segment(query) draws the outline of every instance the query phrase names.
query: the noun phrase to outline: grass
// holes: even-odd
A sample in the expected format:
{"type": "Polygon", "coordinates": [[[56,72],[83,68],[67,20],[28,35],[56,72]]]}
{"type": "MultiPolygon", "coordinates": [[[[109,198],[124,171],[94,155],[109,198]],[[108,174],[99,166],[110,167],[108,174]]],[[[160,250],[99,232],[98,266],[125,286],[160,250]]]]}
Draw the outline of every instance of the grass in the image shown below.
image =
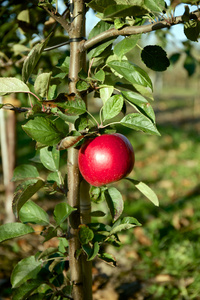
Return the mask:
{"type": "MultiPolygon", "coordinates": [[[[137,191],[133,187],[130,183],[123,181],[118,184],[118,187],[125,196],[125,214],[136,217],[143,225],[139,232],[135,231],[128,232],[126,237],[122,237],[126,244],[136,251],[138,259],[133,258],[134,270],[138,275],[137,276],[144,284],[141,292],[142,298],[132,298],[135,299],[164,299],[168,300],[173,299],[181,300],[200,299],[200,254],[199,250],[200,236],[200,174],[199,170],[200,154],[200,136],[191,119],[185,120],[184,123],[177,124],[175,111],[180,104],[178,101],[177,105],[173,104],[174,108],[171,112],[171,119],[158,125],[162,137],[144,135],[137,133],[132,134],[126,132],[134,147],[136,156],[136,162],[134,170],[131,174],[132,178],[143,181],[147,184],[155,191],[159,198],[160,204],[159,208],[155,207],[150,203],[137,191]]],[[[188,106],[188,101],[182,102],[182,110],[188,106]]]]}

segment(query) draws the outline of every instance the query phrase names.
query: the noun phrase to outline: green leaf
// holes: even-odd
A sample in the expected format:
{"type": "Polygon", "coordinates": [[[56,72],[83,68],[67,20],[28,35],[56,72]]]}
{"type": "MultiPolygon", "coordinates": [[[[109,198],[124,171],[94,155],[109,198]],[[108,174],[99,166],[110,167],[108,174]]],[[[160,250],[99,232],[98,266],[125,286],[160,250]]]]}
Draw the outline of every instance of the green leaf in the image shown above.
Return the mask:
{"type": "Polygon", "coordinates": [[[102,86],[102,88],[100,85],[100,97],[105,105],[106,102],[111,96],[114,90],[114,86],[104,86],[106,87],[102,86]]]}
{"type": "MultiPolygon", "coordinates": [[[[65,102],[57,102],[58,107],[65,109],[65,112],[71,114],[75,114],[80,115],[86,112],[86,107],[85,103],[81,98],[77,97],[74,98],[76,99],[71,100],[67,100],[67,98],[65,102]]],[[[58,101],[59,101],[60,94],[55,100],[58,101]]],[[[60,99],[61,101],[62,99],[62,98],[60,99]]]]}
{"type": "Polygon", "coordinates": [[[39,206],[35,203],[33,201],[29,200],[23,205],[19,212],[19,218],[21,222],[25,223],[29,223],[43,225],[45,226],[49,224],[49,217],[47,213],[39,206]]]}
{"type": "Polygon", "coordinates": [[[22,81],[16,78],[10,77],[6,77],[4,78],[0,78],[0,95],[2,96],[10,93],[14,93],[25,92],[25,93],[30,92],[29,87],[22,81]]]}
{"type": "Polygon", "coordinates": [[[38,182],[32,183],[27,184],[29,185],[24,184],[20,185],[18,189],[14,195],[12,209],[13,207],[13,211],[16,217],[18,217],[18,215],[19,211],[24,204],[41,188],[45,185],[45,182],[41,180],[36,181],[38,182]]]}
{"type": "Polygon", "coordinates": [[[103,12],[106,7],[111,5],[116,3],[115,2],[114,0],[91,0],[93,1],[89,1],[88,6],[92,8],[94,10],[99,12],[103,12]]]}
{"type": "Polygon", "coordinates": [[[55,115],[61,117],[59,118],[66,122],[72,123],[74,124],[78,117],[77,115],[67,115],[63,113],[57,108],[53,108],[52,110],[51,108],[51,112],[55,114],[55,115]]]}
{"type": "Polygon", "coordinates": [[[100,203],[104,201],[105,199],[105,191],[108,189],[104,187],[99,187],[91,186],[90,189],[89,193],[91,200],[95,203],[100,203]]]}
{"type": "Polygon", "coordinates": [[[59,170],[60,154],[60,153],[54,146],[51,150],[50,147],[45,147],[41,149],[40,150],[40,160],[44,167],[53,172],[57,172],[59,170]]]}
{"type": "Polygon", "coordinates": [[[151,188],[144,183],[140,181],[134,180],[129,178],[125,178],[129,181],[134,184],[136,188],[152,202],[155,206],[159,206],[158,196],[157,198],[157,196],[151,188]]]}
{"type": "Polygon", "coordinates": [[[31,256],[21,260],[15,267],[11,275],[11,283],[13,288],[17,288],[18,287],[22,284],[26,282],[30,279],[34,279],[38,276],[37,275],[41,269],[41,266],[43,262],[35,259],[35,256],[31,256]]]}
{"type": "Polygon", "coordinates": [[[114,187],[109,187],[105,194],[106,197],[106,201],[108,205],[113,221],[115,221],[119,218],[123,211],[124,207],[124,202],[121,193],[114,187]]]}
{"type": "Polygon", "coordinates": [[[132,16],[136,17],[137,16],[143,15],[148,12],[145,8],[141,6],[141,5],[143,1],[136,1],[135,2],[136,5],[128,5],[124,4],[116,5],[111,5],[107,7],[104,11],[104,18],[108,18],[132,16]],[[139,2],[139,5],[136,4],[139,2]]]}
{"type": "Polygon", "coordinates": [[[139,67],[125,60],[121,61],[111,61],[107,63],[109,67],[113,69],[131,83],[141,85],[147,87],[147,86],[151,88],[152,90],[152,84],[151,80],[146,72],[139,67]]]}
{"type": "Polygon", "coordinates": [[[134,35],[125,38],[119,42],[115,45],[113,50],[114,54],[118,56],[119,58],[120,61],[124,55],[131,50],[137,45],[139,38],[140,40],[141,35],[134,35]]]}
{"type": "Polygon", "coordinates": [[[111,254],[107,253],[104,252],[104,253],[99,254],[98,258],[99,256],[99,260],[100,259],[112,266],[116,266],[116,261],[115,257],[111,254]]]}
{"type": "Polygon", "coordinates": [[[20,12],[17,16],[17,20],[24,21],[22,22],[30,23],[30,15],[29,10],[24,10],[20,11],[20,12]]]}
{"type": "Polygon", "coordinates": [[[126,23],[125,18],[115,18],[114,21],[114,25],[116,29],[121,29],[125,24],[126,26],[126,23]]]}
{"type": "Polygon", "coordinates": [[[27,81],[35,68],[36,65],[42,54],[42,53],[48,42],[50,37],[50,34],[44,41],[35,45],[28,55],[24,62],[22,70],[22,79],[25,83],[27,81]]]}
{"type": "Polygon", "coordinates": [[[41,96],[42,98],[46,98],[48,97],[49,83],[50,85],[51,76],[52,72],[48,72],[50,73],[43,73],[38,75],[36,79],[34,84],[34,88],[35,92],[41,96]]]}
{"type": "Polygon", "coordinates": [[[31,178],[35,178],[39,177],[39,174],[37,168],[34,166],[26,164],[23,164],[15,168],[13,174],[12,181],[16,181],[31,178]]]}
{"type": "Polygon", "coordinates": [[[104,82],[105,78],[105,73],[101,68],[96,74],[95,72],[94,78],[98,80],[99,81],[104,82]]]}
{"type": "Polygon", "coordinates": [[[94,245],[91,246],[87,244],[83,245],[82,247],[84,251],[87,255],[87,261],[90,261],[94,259],[97,255],[99,251],[100,247],[97,241],[96,243],[95,241],[94,245]]]}
{"type": "Polygon", "coordinates": [[[65,73],[67,75],[69,72],[70,61],[70,57],[68,56],[63,60],[59,60],[59,62],[57,66],[57,67],[61,69],[61,71],[65,73]]]}
{"type": "Polygon", "coordinates": [[[53,122],[49,119],[42,117],[35,117],[35,119],[31,120],[30,120],[24,125],[22,125],[23,130],[33,139],[40,143],[44,145],[52,146],[56,144],[62,139],[63,135],[61,132],[59,132],[57,128],[53,122]]]}
{"type": "Polygon", "coordinates": [[[57,253],[58,252],[58,248],[56,247],[49,247],[40,253],[38,253],[37,260],[39,260],[47,258],[53,254],[57,253]]]}
{"type": "Polygon", "coordinates": [[[118,115],[121,111],[124,103],[123,98],[121,95],[115,95],[108,99],[103,107],[103,117],[104,121],[109,119],[113,118],[118,115]]]}
{"type": "Polygon", "coordinates": [[[77,210],[69,205],[70,204],[64,203],[59,203],[55,206],[54,213],[54,218],[57,224],[58,225],[59,225],[65,221],[73,211],[77,210]]]}
{"type": "Polygon", "coordinates": [[[164,71],[169,67],[170,63],[170,62],[165,51],[159,46],[155,45],[151,45],[144,47],[141,53],[141,57],[146,66],[151,69],[155,71],[164,71]]]}
{"type": "MultiPolygon", "coordinates": [[[[89,34],[89,35],[88,39],[92,39],[91,38],[96,36],[101,33],[106,31],[113,27],[113,24],[103,21],[99,21],[94,27],[89,34]]],[[[101,2],[100,5],[104,5],[103,3],[106,1],[104,0],[102,0],[98,2],[101,2]]],[[[108,3],[113,0],[106,0],[108,3]]],[[[89,7],[91,3],[90,1],[89,5],[89,7]]],[[[106,7],[104,6],[103,10],[106,7]]],[[[94,2],[93,0],[92,2],[94,2]]]]}
{"type": "Polygon", "coordinates": [[[111,40],[105,42],[94,48],[90,51],[89,50],[88,57],[89,59],[99,56],[108,46],[112,44],[115,38],[114,38],[110,39],[111,40]]]}
{"type": "Polygon", "coordinates": [[[113,235],[123,230],[127,230],[134,227],[138,226],[142,226],[141,225],[134,217],[125,217],[121,220],[118,220],[113,226],[110,232],[110,235],[113,235]]]}
{"type": "Polygon", "coordinates": [[[94,234],[92,230],[87,226],[83,224],[84,225],[80,225],[79,228],[78,236],[79,234],[79,239],[82,245],[87,244],[94,238],[94,234]]]}
{"type": "MultiPolygon", "coordinates": [[[[43,281],[37,280],[30,280],[30,281],[23,283],[25,284],[20,285],[20,288],[13,289],[12,300],[23,300],[30,299],[30,297],[29,297],[33,291],[37,289],[39,286],[43,284],[43,281]]],[[[39,297],[36,299],[39,300],[39,297]]]]}
{"type": "Polygon", "coordinates": [[[80,92],[88,90],[90,86],[90,84],[83,80],[79,80],[76,85],[76,89],[80,92]]]}
{"type": "Polygon", "coordinates": [[[130,105],[132,106],[138,111],[149,118],[150,118],[153,123],[155,123],[155,116],[154,111],[152,107],[148,101],[141,95],[137,93],[129,91],[122,91],[122,94],[130,105]]]}
{"type": "Polygon", "coordinates": [[[150,119],[139,113],[131,113],[133,114],[129,114],[123,118],[120,122],[122,125],[135,130],[141,131],[154,135],[160,135],[155,125],[155,124],[152,123],[150,119]]]}
{"type": "Polygon", "coordinates": [[[146,8],[151,12],[158,13],[162,13],[165,8],[165,1],[163,0],[145,0],[144,3],[146,8]]]}
{"type": "Polygon", "coordinates": [[[4,224],[0,226],[0,242],[11,239],[15,238],[31,233],[35,232],[34,231],[32,227],[21,223],[16,222],[14,223],[10,223],[4,224]]]}
{"type": "Polygon", "coordinates": [[[55,172],[48,174],[47,179],[47,181],[53,181],[57,183],[59,186],[61,184],[60,179],[59,172],[55,172]]]}
{"type": "Polygon", "coordinates": [[[68,249],[69,244],[67,239],[65,238],[60,237],[58,238],[59,240],[59,244],[58,248],[59,252],[63,253],[64,255],[66,252],[67,247],[68,249]]]}

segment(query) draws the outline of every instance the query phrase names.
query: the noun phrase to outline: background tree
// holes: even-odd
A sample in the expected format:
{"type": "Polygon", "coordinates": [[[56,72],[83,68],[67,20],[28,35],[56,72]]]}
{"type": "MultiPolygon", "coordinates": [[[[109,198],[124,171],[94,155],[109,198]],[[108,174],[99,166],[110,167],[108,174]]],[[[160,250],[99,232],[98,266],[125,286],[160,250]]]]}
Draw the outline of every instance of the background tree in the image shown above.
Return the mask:
{"type": "MultiPolygon", "coordinates": [[[[2,24],[1,65],[0,92],[2,96],[12,93],[19,93],[22,106],[16,107],[9,103],[1,104],[1,108],[13,110],[17,112],[26,112],[25,117],[27,119],[22,128],[36,143],[37,155],[34,160],[41,163],[50,172],[47,178],[42,178],[34,165],[21,164],[15,169],[12,180],[20,182],[14,195],[13,206],[14,215],[22,222],[4,224],[0,228],[0,240],[3,241],[34,232],[33,227],[25,223],[40,224],[44,227],[41,233],[46,241],[56,236],[61,237],[58,249],[54,248],[24,259],[13,270],[11,280],[14,290],[13,299],[37,298],[46,299],[68,299],[72,290],[73,299],[92,299],[91,286],[91,262],[96,256],[114,265],[115,259],[104,251],[104,244],[109,243],[118,246],[120,242],[117,235],[120,231],[141,225],[134,217],[120,217],[123,211],[123,203],[122,196],[116,188],[111,186],[91,187],[81,179],[78,166],[78,153],[80,146],[86,139],[102,134],[116,132],[119,125],[135,130],[154,135],[159,135],[155,122],[155,115],[150,102],[153,98],[151,79],[143,69],[126,58],[125,54],[138,45],[142,34],[184,23],[184,31],[188,39],[196,42],[199,35],[199,10],[191,13],[187,5],[183,16],[175,17],[171,13],[171,8],[166,8],[165,1],[139,1],[136,5],[134,0],[125,4],[120,1],[73,1],[65,4],[62,13],[58,3],[50,1],[31,1],[22,5],[11,1],[2,3],[2,24]],[[59,192],[67,196],[68,202],[61,202],[54,208],[54,224],[50,223],[48,214],[30,199],[39,189],[45,189],[50,193],[59,192]],[[110,225],[99,222],[91,222],[90,198],[96,203],[106,201],[112,218],[110,225]],[[88,39],[85,38],[85,13],[90,6],[101,20],[90,32],[88,39]],[[60,151],[67,149],[67,178],[59,169],[60,151]],[[94,105],[96,97],[101,98],[102,104],[98,117],[92,115],[89,108],[94,105]],[[64,51],[52,50],[69,43],[69,49],[64,51]],[[70,263],[70,275],[65,276],[66,260],[70,263]],[[118,36],[126,37],[115,45],[115,41],[118,36]],[[31,105],[27,106],[27,93],[31,105]]],[[[141,50],[141,59],[148,68],[158,72],[166,70],[170,63],[166,53],[160,46],[150,45],[141,50]]],[[[152,190],[142,182],[129,178],[130,182],[154,203],[158,206],[158,199],[152,190]]],[[[91,212],[93,217],[104,216],[104,211],[91,212]]]]}

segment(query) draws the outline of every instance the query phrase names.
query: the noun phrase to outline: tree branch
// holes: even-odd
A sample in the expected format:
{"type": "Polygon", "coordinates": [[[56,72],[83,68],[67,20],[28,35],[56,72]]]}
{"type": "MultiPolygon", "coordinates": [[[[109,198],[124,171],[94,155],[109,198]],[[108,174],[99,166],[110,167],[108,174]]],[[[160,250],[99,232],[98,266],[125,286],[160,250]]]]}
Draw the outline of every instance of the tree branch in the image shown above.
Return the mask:
{"type": "Polygon", "coordinates": [[[63,13],[65,14],[61,15],[56,11],[52,11],[45,6],[43,6],[43,9],[57,22],[63,27],[65,31],[69,33],[70,31],[71,26],[70,25],[68,21],[67,23],[66,16],[66,12],[69,12],[67,11],[63,13]]]}
{"type": "MultiPolygon", "coordinates": [[[[161,21],[155,22],[152,24],[145,25],[139,26],[128,26],[121,29],[119,29],[113,28],[103,32],[92,38],[86,41],[84,41],[80,42],[79,50],[82,52],[87,50],[93,47],[97,44],[111,38],[119,36],[126,36],[133,35],[150,32],[165,28],[169,28],[172,26],[185,23],[183,20],[182,16],[179,16],[168,19],[161,21]]],[[[191,19],[198,18],[200,17],[200,13],[199,11],[195,11],[190,14],[191,19]]]]}

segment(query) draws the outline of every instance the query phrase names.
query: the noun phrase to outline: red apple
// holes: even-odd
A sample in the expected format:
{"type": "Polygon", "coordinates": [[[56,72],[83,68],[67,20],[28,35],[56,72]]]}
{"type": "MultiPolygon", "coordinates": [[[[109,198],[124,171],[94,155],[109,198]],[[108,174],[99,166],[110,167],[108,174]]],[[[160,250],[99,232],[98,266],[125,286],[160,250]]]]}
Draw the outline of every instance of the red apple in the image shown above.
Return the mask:
{"type": "Polygon", "coordinates": [[[88,139],[81,147],[79,151],[79,155],[78,159],[80,172],[85,180],[89,183],[94,186],[101,186],[112,182],[117,181],[125,177],[130,173],[133,168],[135,160],[133,147],[129,141],[124,135],[117,133],[113,134],[105,134],[97,137],[93,139],[88,139]]]}

